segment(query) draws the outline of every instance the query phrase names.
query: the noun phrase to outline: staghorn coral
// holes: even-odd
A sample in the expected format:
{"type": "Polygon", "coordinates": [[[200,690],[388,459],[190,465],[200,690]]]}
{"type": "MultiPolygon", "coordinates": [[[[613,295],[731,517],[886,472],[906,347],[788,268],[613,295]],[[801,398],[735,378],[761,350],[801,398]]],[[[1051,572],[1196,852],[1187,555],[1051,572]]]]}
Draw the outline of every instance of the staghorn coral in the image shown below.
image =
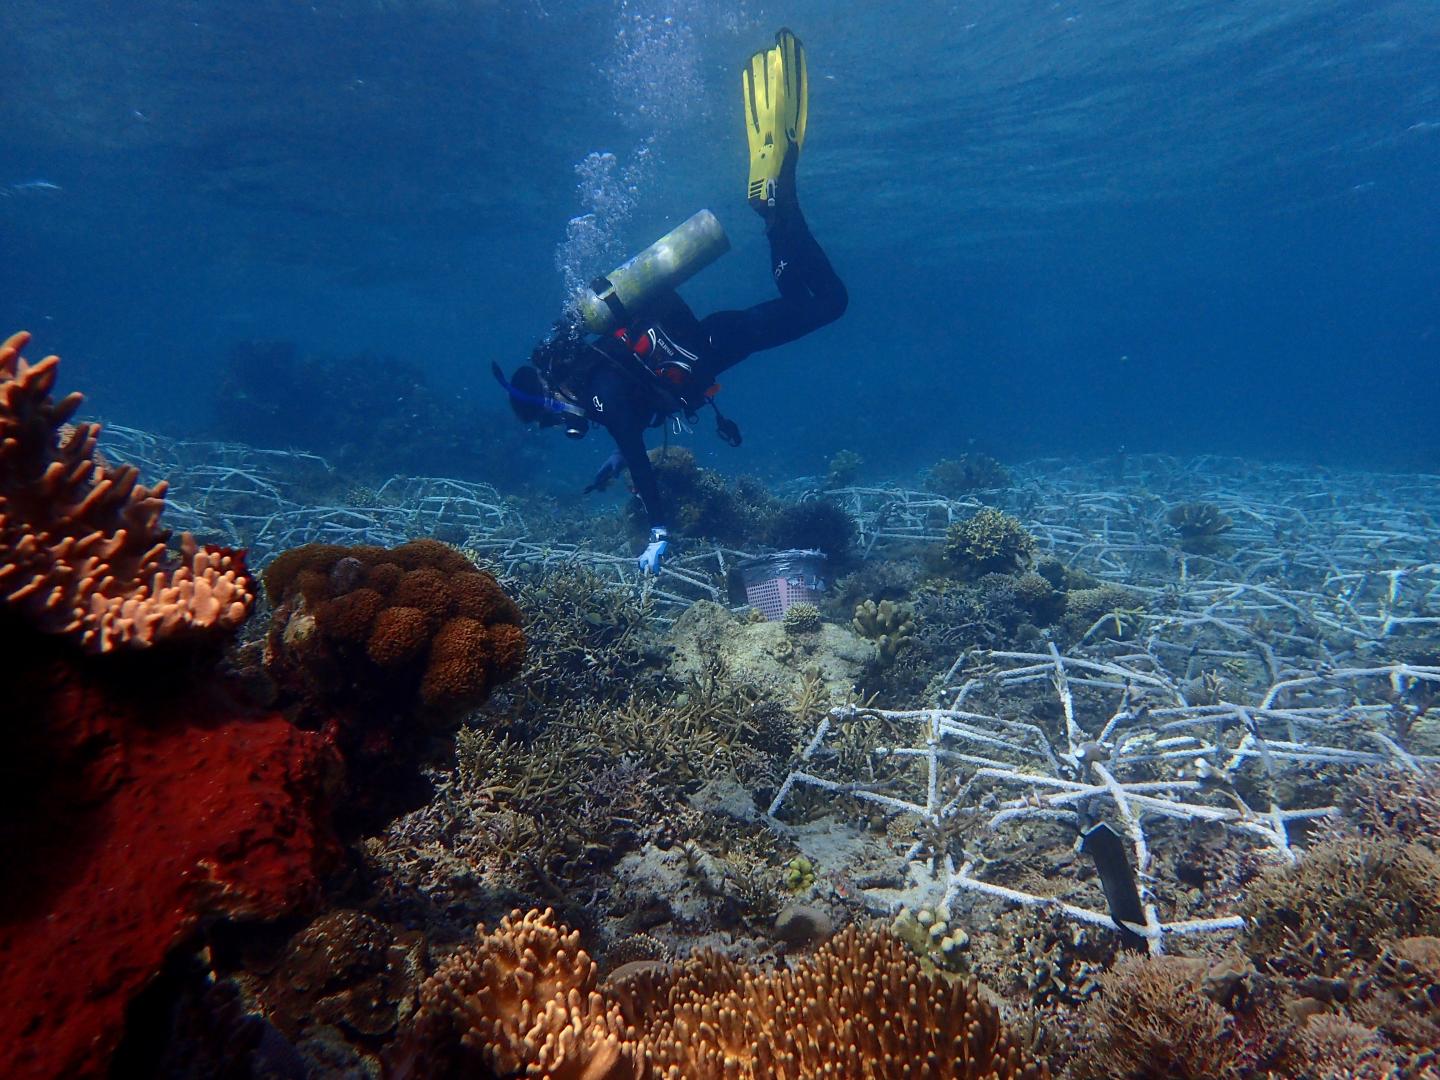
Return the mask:
{"type": "Polygon", "coordinates": [[[664,653],[652,625],[652,602],[620,588],[583,565],[524,568],[514,583],[515,595],[524,612],[524,629],[528,643],[527,664],[499,702],[491,701],[491,710],[502,710],[515,722],[538,727],[553,708],[582,707],[602,702],[622,702],[633,696],[656,690],[663,682],[664,653]]]}
{"type": "Polygon", "coordinates": [[[1239,1080],[1253,1064],[1246,1045],[1233,1034],[1229,1012],[1204,995],[1205,962],[1179,957],[1126,955],[1103,975],[1100,992],[1084,1005],[1086,1044],[1072,1070],[1078,1080],[1121,1078],[1125,1080],[1239,1080]]]}
{"type": "Polygon", "coordinates": [[[1440,1057],[1440,937],[1407,937],[1388,944],[1359,990],[1359,1000],[1348,1009],[1353,1018],[1381,1032],[1393,1042],[1420,1050],[1428,1050],[1440,1057]]]}
{"type": "Polygon", "coordinates": [[[198,547],[188,533],[182,537],[178,557],[167,552],[168,532],[160,526],[166,483],[150,489],[137,483],[137,468],[102,464],[96,455],[99,424],[83,423],[61,432],[84,398],[76,392],[55,403],[49,395],[57,377],[59,358],[53,355],[31,365],[20,354],[30,336],[19,332],[0,346],[0,546],[8,555],[0,567],[0,597],[10,609],[44,632],[64,636],[91,654],[185,640],[224,638],[246,619],[254,599],[242,554],[218,547],[198,547]]]}
{"type": "Polygon", "coordinates": [[[419,1012],[396,1058],[398,1075],[446,1077],[484,1072],[554,1078],[704,1080],[713,1077],[788,1080],[819,1075],[871,1078],[894,1076],[976,1078],[1044,1078],[1049,1071],[1031,1060],[970,983],[947,984],[924,974],[902,944],[887,934],[848,928],[786,971],[764,975],[709,951],[662,970],[650,968],[601,987],[595,963],[580,947],[579,934],[556,925],[550,912],[514,912],[493,932],[478,931],[474,945],[455,954],[422,986],[419,1012]]]}
{"type": "Polygon", "coordinates": [[[1339,837],[1316,843],[1294,867],[1267,871],[1251,882],[1240,907],[1248,922],[1247,949],[1254,960],[1277,974],[1312,986],[1323,980],[1352,980],[1360,969],[1377,958],[1390,938],[1440,934],[1440,856],[1424,845],[1390,838],[1339,837]]]}
{"type": "Polygon", "coordinates": [[[973,580],[992,573],[1016,574],[1029,567],[1036,547],[1034,538],[1017,519],[995,508],[983,507],[972,517],[951,525],[947,531],[943,557],[950,569],[963,579],[973,580]]]}
{"type": "Polygon", "coordinates": [[[1419,774],[1405,770],[1361,773],[1344,790],[1344,803],[1348,819],[1353,820],[1361,836],[1389,837],[1422,843],[1440,852],[1440,774],[1433,771],[1419,774]]]}
{"type": "MultiPolygon", "coordinates": [[[[1394,1055],[1375,1030],[1340,1015],[1322,1014],[1307,1018],[1295,1035],[1285,1057],[1288,1074],[1302,1080],[1393,1080],[1401,1076],[1394,1055]]],[[[1425,1080],[1425,1074],[1407,1074],[1417,1076],[1425,1080]]]]}
{"type": "MultiPolygon", "coordinates": [[[[600,874],[651,838],[668,849],[688,838],[684,801],[717,775],[735,774],[751,789],[773,784],[800,733],[791,714],[778,702],[764,699],[739,680],[715,672],[691,682],[682,692],[649,688],[622,703],[572,704],[534,729],[531,712],[502,735],[493,731],[493,707],[486,728],[463,726],[456,735],[456,769],[437,777],[437,797],[427,806],[397,821],[371,848],[372,857],[403,892],[401,903],[415,899],[456,912],[481,899],[474,884],[482,878],[488,890],[509,887],[564,907],[589,894],[600,874]]],[[[768,865],[751,874],[737,871],[731,898],[737,900],[738,916],[752,919],[769,900],[756,882],[778,877],[778,871],[768,865]]],[[[476,909],[469,924],[492,913],[476,909]]]]}

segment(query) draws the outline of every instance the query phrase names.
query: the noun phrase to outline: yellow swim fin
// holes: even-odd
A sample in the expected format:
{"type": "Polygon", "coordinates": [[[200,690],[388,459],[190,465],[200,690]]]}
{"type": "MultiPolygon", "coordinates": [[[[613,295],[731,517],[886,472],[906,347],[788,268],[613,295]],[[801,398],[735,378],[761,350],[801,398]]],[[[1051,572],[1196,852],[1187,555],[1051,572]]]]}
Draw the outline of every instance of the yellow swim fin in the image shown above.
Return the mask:
{"type": "Polygon", "coordinates": [[[742,89],[745,121],[750,153],[750,164],[747,197],[752,206],[763,215],[775,206],[778,179],[787,154],[793,145],[797,154],[804,142],[808,117],[808,72],[803,45],[791,31],[782,28],[776,35],[776,47],[755,53],[742,71],[742,89]]]}

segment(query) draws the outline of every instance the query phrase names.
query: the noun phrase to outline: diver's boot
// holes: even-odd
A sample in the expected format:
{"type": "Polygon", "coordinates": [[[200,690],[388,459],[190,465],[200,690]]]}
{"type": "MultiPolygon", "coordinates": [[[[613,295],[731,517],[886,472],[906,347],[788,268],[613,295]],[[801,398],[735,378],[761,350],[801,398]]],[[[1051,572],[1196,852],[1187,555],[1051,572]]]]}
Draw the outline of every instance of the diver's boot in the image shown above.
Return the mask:
{"type": "Polygon", "coordinates": [[[775,47],[755,53],[742,71],[742,95],[750,158],[747,198],[753,208],[770,224],[787,201],[793,204],[795,165],[804,142],[808,118],[808,72],[803,44],[788,28],[777,32],[775,47]]]}

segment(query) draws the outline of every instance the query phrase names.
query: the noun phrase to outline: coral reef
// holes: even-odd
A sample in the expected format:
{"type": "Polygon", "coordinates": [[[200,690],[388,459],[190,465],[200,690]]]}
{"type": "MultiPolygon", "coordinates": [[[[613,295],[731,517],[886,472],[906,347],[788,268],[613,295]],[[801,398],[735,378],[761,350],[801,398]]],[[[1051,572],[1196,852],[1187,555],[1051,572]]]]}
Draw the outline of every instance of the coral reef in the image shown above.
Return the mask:
{"type": "Polygon", "coordinates": [[[326,805],[338,763],[323,736],[298,731],[278,715],[238,707],[231,686],[215,679],[210,655],[246,617],[252,598],[239,555],[181,542],[182,566],[172,566],[159,523],[165,487],[141,488],[133,468],[99,462],[96,424],[61,430],[82,399],[49,400],[59,361],[53,356],[32,366],[18,356],[29,337],[13,336],[0,351],[0,528],[8,558],[0,569],[7,604],[0,614],[7,652],[7,707],[14,717],[0,774],[1,895],[5,897],[0,929],[0,1072],[8,1077],[101,1076],[120,1042],[127,1010],[157,975],[170,950],[210,919],[276,917],[315,901],[321,875],[335,854],[326,805]]]}
{"type": "Polygon", "coordinates": [[[178,557],[167,552],[168,532],[160,526],[166,484],[150,489],[137,483],[138,470],[130,466],[114,467],[96,460],[99,424],[66,425],[84,399],[74,392],[57,403],[50,398],[60,360],[52,355],[32,365],[20,357],[30,335],[19,332],[0,346],[0,546],[8,555],[0,567],[0,599],[38,629],[68,638],[92,654],[165,642],[224,637],[245,621],[254,598],[241,554],[219,547],[198,547],[186,533],[178,557]]]}
{"type": "Polygon", "coordinates": [[[347,809],[361,814],[386,791],[403,800],[402,786],[426,727],[445,727],[519,671],[526,655],[518,608],[490,574],[480,571],[460,552],[435,540],[416,540],[393,549],[312,544],[283,553],[266,568],[265,585],[275,611],[266,645],[266,669],[280,689],[281,700],[304,726],[324,726],[346,758],[351,789],[358,796],[347,809]]]}
{"type": "Polygon", "coordinates": [[[923,973],[902,944],[885,934],[847,929],[786,971],[761,975],[709,951],[662,970],[648,969],[601,986],[596,965],[580,947],[579,933],[556,925],[550,912],[514,912],[493,932],[478,931],[473,945],[454,954],[422,988],[420,1009],[398,1057],[398,1075],[446,1077],[490,1070],[500,1074],[561,1077],[774,1078],[838,1075],[879,1080],[903,1062],[912,1076],[968,1078],[1041,1078],[1049,1075],[1045,1067],[1032,1061],[971,983],[947,984],[923,973]]]}
{"type": "Polygon", "coordinates": [[[290,938],[271,970],[258,975],[241,975],[241,981],[249,987],[258,1011],[273,1019],[287,1038],[298,1042],[317,1029],[331,1028],[360,1045],[371,1045],[391,1035],[406,1016],[416,988],[416,964],[412,955],[418,946],[418,935],[398,938],[386,925],[365,912],[338,907],[319,916],[290,938]]]}
{"type": "Polygon", "coordinates": [[[799,602],[787,609],[781,621],[784,631],[790,636],[818,633],[823,625],[820,611],[813,603],[799,602]]]}
{"type": "Polygon", "coordinates": [[[1016,518],[992,507],[984,507],[971,517],[951,525],[946,533],[943,557],[950,570],[965,580],[975,580],[986,574],[1014,574],[1029,566],[1036,548],[1035,539],[1016,518]]]}
{"type": "Polygon", "coordinates": [[[827,605],[835,615],[850,615],[856,605],[868,599],[880,600],[884,599],[901,600],[908,599],[919,586],[924,574],[924,566],[919,555],[908,554],[904,557],[892,556],[881,559],[866,559],[853,570],[837,579],[827,598],[827,605]]]}
{"type": "Polygon", "coordinates": [[[1234,521],[1215,504],[1208,502],[1190,502],[1171,507],[1166,516],[1167,523],[1173,531],[1182,549],[1188,553],[1200,555],[1214,555],[1223,551],[1225,534],[1234,527],[1234,521]]]}
{"type": "Polygon", "coordinates": [[[1038,627],[1046,627],[1057,621],[1066,610],[1068,595],[1040,573],[1031,571],[1020,574],[1014,583],[1015,600],[1031,622],[1038,627]]]}
{"type": "Polygon", "coordinates": [[[1073,589],[1067,592],[1062,626],[1067,639],[1079,642],[1092,638],[1122,640],[1132,637],[1139,625],[1139,617],[1143,612],[1143,602],[1133,593],[1117,585],[1104,584],[1089,588],[1073,589]]]}
{"type": "Polygon", "coordinates": [[[1390,943],[1357,989],[1356,998],[1347,1011],[1357,1021],[1368,1026],[1409,1055],[1417,1055],[1433,1066],[1440,1066],[1440,937],[1408,937],[1390,943]]]}
{"type": "Polygon", "coordinates": [[[860,635],[875,642],[877,648],[878,660],[881,664],[892,664],[903,648],[911,643],[914,631],[914,608],[913,604],[882,600],[877,604],[873,599],[856,606],[851,627],[860,635]]]}
{"type": "Polygon", "coordinates": [[[1085,1046],[1071,1073],[1079,1080],[1122,1078],[1129,1080],[1235,1080],[1255,1075],[1257,1048],[1237,1037],[1230,1012],[1205,995],[1206,964],[1202,961],[1170,956],[1155,957],[1126,955],[1103,976],[1101,992],[1085,1003],[1082,1029],[1085,1033],[1085,1046]]]}
{"type": "Polygon", "coordinates": [[[965,453],[956,458],[939,460],[926,472],[925,483],[928,488],[947,498],[959,498],[977,490],[1005,488],[1011,485],[1012,479],[1008,470],[995,459],[982,453],[965,453]]]}
{"type": "Polygon", "coordinates": [[[1249,884],[1242,906],[1248,925],[1247,948],[1261,965],[1311,991],[1308,997],[1324,993],[1334,979],[1347,984],[1382,954],[1387,941],[1404,937],[1440,935],[1440,855],[1424,844],[1389,838],[1339,837],[1315,844],[1295,867],[1268,871],[1249,884]]]}
{"type": "MultiPolygon", "coordinates": [[[[675,527],[685,536],[704,537],[732,547],[745,548],[760,542],[767,534],[779,504],[759,481],[744,476],[730,483],[722,474],[698,465],[692,452],[683,447],[668,446],[650,451],[658,485],[675,527]]],[[[637,500],[631,511],[631,520],[637,534],[647,531],[644,513],[637,500]]]]}
{"type": "Polygon", "coordinates": [[[821,498],[792,503],[778,510],[771,519],[766,538],[770,546],[780,549],[819,549],[830,559],[831,570],[843,564],[852,553],[857,534],[856,524],[846,510],[834,501],[821,498]]]}
{"type": "Polygon", "coordinates": [[[828,463],[825,484],[829,488],[847,487],[854,482],[864,462],[863,456],[852,450],[842,448],[832,456],[828,463]]]}
{"type": "Polygon", "coordinates": [[[513,723],[541,724],[544,710],[623,702],[634,696],[657,691],[665,684],[665,651],[654,626],[651,602],[580,565],[523,568],[510,585],[523,615],[523,628],[528,643],[527,661],[519,676],[491,701],[490,709],[513,723]]]}
{"type": "Polygon", "coordinates": [[[397,473],[470,477],[495,482],[526,479],[538,459],[535,444],[499,409],[481,408],[471,396],[443,395],[428,383],[424,366],[401,358],[364,354],[342,358],[301,353],[294,343],[281,341],[237,343],[223,363],[214,403],[213,428],[218,438],[278,449],[301,448],[326,457],[348,478],[384,479],[397,473]]]}
{"type": "MultiPolygon", "coordinates": [[[[433,802],[394,824],[369,852],[400,892],[447,911],[482,911],[486,893],[513,889],[568,909],[611,867],[650,841],[667,853],[691,839],[697,816],[686,811],[687,801],[715,776],[734,775],[750,788],[775,784],[779,760],[788,755],[799,732],[790,712],[714,668],[677,690],[643,689],[628,700],[567,709],[533,732],[524,721],[501,738],[486,729],[462,728],[457,737],[457,769],[440,778],[433,802]]],[[[767,917],[768,901],[752,910],[739,904],[734,919],[767,917]]],[[[744,792],[736,817],[755,816],[753,800],[744,792]]],[[[755,874],[738,866],[733,877],[753,882],[755,874]]]]}
{"type": "Polygon", "coordinates": [[[676,653],[670,670],[676,678],[686,679],[702,674],[710,657],[718,657],[731,676],[766,693],[781,696],[798,694],[806,680],[806,672],[817,671],[829,697],[845,698],[876,653],[875,646],[847,627],[825,622],[816,632],[799,636],[787,634],[781,622],[748,623],[719,605],[704,601],[692,605],[675,623],[668,637],[676,653]]]}

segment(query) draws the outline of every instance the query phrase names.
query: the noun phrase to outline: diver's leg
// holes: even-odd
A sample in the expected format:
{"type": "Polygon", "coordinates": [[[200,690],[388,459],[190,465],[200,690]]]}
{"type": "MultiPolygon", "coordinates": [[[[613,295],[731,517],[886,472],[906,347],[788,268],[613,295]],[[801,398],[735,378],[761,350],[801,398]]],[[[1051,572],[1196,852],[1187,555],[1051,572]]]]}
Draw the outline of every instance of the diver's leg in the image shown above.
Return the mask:
{"type": "Polygon", "coordinates": [[[791,342],[841,317],[848,304],[848,292],[808,228],[797,201],[791,198],[786,205],[777,207],[768,228],[772,275],[781,296],[744,310],[716,312],[700,321],[710,345],[717,375],[752,353],[791,342]]]}

